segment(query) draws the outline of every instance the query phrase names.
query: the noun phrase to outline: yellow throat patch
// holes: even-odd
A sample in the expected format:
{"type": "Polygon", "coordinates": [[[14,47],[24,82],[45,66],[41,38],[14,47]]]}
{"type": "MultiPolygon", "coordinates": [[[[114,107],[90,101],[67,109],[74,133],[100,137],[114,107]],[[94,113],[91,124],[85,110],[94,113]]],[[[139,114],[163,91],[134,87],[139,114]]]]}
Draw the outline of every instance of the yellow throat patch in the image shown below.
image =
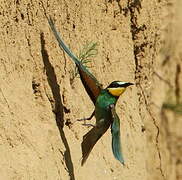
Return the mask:
{"type": "Polygon", "coordinates": [[[114,96],[119,96],[124,93],[124,91],[127,89],[124,87],[119,87],[115,88],[108,88],[109,93],[113,95],[114,96]]]}

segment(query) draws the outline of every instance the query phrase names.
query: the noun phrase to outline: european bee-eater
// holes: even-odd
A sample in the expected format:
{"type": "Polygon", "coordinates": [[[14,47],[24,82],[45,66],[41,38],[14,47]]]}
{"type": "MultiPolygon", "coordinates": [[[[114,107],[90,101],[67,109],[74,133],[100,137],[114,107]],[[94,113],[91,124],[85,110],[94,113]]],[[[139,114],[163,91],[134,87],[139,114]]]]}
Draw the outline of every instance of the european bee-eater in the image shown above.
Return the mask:
{"type": "Polygon", "coordinates": [[[118,99],[121,94],[125,91],[128,86],[133,85],[134,84],[129,82],[113,81],[107,88],[103,89],[102,86],[96,78],[89,71],[83,64],[70,50],[64,43],[55,27],[53,22],[51,18],[47,20],[58,42],[60,47],[68,54],[76,65],[77,66],[80,77],[85,89],[93,102],[95,106],[95,109],[91,116],[86,119],[91,119],[94,115],[96,119],[96,124],[88,133],[83,136],[83,140],[81,144],[82,150],[82,160],[81,165],[83,165],[87,159],[91,151],[96,143],[107,130],[111,125],[112,141],[112,150],[115,158],[124,164],[124,161],[121,149],[120,136],[120,120],[115,110],[115,106],[118,99]]]}

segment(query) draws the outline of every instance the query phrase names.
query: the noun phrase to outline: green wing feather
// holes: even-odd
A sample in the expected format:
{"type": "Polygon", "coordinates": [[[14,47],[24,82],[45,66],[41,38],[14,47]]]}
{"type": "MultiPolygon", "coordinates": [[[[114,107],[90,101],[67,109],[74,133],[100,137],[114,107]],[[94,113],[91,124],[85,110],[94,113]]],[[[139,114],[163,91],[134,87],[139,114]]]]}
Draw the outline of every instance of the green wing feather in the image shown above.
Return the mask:
{"type": "Polygon", "coordinates": [[[113,106],[111,107],[112,119],[111,131],[112,135],[112,150],[115,158],[121,162],[123,165],[124,163],[124,159],[122,153],[121,147],[120,136],[120,120],[115,110],[115,107],[113,106]]]}
{"type": "Polygon", "coordinates": [[[94,104],[95,104],[97,98],[100,93],[101,89],[102,91],[102,86],[98,81],[81,62],[70,50],[65,44],[61,38],[60,34],[59,33],[56,29],[54,24],[51,18],[49,18],[48,21],[52,31],[53,31],[54,35],[57,40],[59,44],[60,49],[61,48],[69,55],[76,65],[78,69],[78,71],[80,75],[81,80],[87,92],[94,104]]]}

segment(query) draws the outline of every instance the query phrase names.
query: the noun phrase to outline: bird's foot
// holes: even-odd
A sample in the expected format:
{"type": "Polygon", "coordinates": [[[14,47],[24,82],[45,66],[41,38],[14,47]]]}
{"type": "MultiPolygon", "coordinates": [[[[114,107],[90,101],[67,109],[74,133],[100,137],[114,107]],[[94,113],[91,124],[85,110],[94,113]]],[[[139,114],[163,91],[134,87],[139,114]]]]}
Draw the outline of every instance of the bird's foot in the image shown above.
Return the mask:
{"type": "Polygon", "coordinates": [[[75,121],[83,121],[90,120],[90,116],[89,118],[84,118],[78,119],[75,121]]]}
{"type": "Polygon", "coordinates": [[[87,120],[91,120],[93,117],[95,113],[95,111],[93,111],[91,115],[90,116],[90,117],[79,119],[75,120],[78,121],[84,121],[85,122],[87,120]]]}
{"type": "Polygon", "coordinates": [[[90,117],[78,119],[73,122],[74,123],[78,121],[84,121],[84,125],[85,124],[87,120],[91,120],[93,117],[95,113],[95,112],[94,110],[90,117]]]}
{"type": "Polygon", "coordinates": [[[86,120],[91,120],[88,118],[82,118],[80,119],[76,119],[73,123],[77,122],[78,121],[84,121],[85,124],[86,120]]]}
{"type": "Polygon", "coordinates": [[[86,123],[82,124],[83,126],[92,127],[96,127],[96,125],[90,124],[84,124],[86,123]]]}

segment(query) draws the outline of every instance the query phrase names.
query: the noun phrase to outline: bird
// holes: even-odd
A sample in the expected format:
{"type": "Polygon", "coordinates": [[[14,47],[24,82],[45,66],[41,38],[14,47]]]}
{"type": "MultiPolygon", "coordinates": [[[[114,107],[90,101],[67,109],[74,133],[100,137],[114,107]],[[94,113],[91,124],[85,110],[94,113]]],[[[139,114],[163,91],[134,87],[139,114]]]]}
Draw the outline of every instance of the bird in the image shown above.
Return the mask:
{"type": "Polygon", "coordinates": [[[82,157],[81,164],[83,166],[88,158],[90,153],[95,145],[98,141],[111,126],[112,142],[112,151],[114,156],[121,164],[125,164],[121,147],[120,134],[120,120],[116,112],[116,104],[118,99],[125,91],[129,86],[133,85],[135,84],[130,82],[116,81],[111,82],[105,89],[102,85],[96,78],[80,60],[71,51],[64,42],[61,37],[55,26],[53,21],[51,17],[49,17],[48,22],[53,33],[58,43],[60,48],[64,50],[74,63],[75,63],[79,73],[81,81],[86,91],[93,103],[95,107],[93,112],[90,117],[81,119],[87,120],[91,120],[95,115],[96,122],[93,126],[91,130],[86,133],[83,137],[83,140],[81,144],[82,153],[82,157]]]}

